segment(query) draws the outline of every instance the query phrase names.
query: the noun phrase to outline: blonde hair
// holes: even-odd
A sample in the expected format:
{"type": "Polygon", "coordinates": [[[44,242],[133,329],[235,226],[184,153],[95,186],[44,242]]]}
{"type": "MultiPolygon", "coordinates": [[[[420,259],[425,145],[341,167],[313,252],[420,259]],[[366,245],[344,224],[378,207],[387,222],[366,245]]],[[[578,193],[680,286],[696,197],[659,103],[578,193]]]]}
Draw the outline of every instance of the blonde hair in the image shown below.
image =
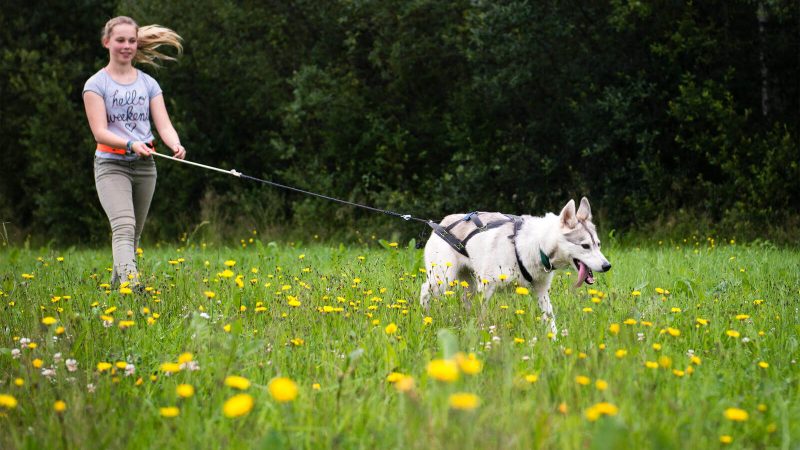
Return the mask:
{"type": "Polygon", "coordinates": [[[110,39],[114,27],[121,24],[133,25],[136,29],[137,35],[137,51],[134,58],[134,62],[152,65],[159,68],[158,60],[169,61],[175,61],[176,59],[157,50],[160,46],[165,45],[174,47],[177,51],[178,55],[182,54],[183,48],[181,43],[182,39],[177,33],[170,29],[159,25],[150,25],[139,27],[137,23],[131,18],[126,16],[119,16],[109,20],[105,25],[102,32],[101,42],[105,43],[106,40],[110,39]]]}

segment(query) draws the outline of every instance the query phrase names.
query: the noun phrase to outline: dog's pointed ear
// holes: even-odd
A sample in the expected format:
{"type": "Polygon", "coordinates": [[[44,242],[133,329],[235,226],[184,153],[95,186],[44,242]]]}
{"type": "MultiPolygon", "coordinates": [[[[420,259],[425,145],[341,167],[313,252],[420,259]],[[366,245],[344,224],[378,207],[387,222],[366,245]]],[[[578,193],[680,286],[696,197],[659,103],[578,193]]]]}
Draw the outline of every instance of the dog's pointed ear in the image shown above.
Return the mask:
{"type": "Polygon", "coordinates": [[[576,209],[574,200],[571,199],[562,210],[560,214],[560,220],[563,227],[571,229],[577,226],[576,209]]]}
{"type": "Polygon", "coordinates": [[[577,211],[577,219],[581,221],[591,221],[592,217],[591,208],[588,200],[585,196],[581,200],[580,205],[577,211]]]}

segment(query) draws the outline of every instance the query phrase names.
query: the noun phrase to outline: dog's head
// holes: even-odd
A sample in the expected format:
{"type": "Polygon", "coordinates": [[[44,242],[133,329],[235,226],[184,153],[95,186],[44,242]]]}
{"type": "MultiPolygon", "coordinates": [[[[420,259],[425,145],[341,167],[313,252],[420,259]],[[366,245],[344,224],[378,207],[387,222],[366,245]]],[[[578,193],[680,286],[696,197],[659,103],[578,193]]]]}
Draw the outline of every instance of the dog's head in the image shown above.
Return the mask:
{"type": "Polygon", "coordinates": [[[583,282],[594,284],[594,272],[605,272],[611,269],[611,265],[600,250],[600,242],[594,225],[591,221],[592,217],[590,205],[588,199],[583,197],[576,212],[575,201],[571,199],[559,214],[562,238],[559,250],[567,254],[578,273],[578,280],[575,286],[580,286],[583,282]]]}

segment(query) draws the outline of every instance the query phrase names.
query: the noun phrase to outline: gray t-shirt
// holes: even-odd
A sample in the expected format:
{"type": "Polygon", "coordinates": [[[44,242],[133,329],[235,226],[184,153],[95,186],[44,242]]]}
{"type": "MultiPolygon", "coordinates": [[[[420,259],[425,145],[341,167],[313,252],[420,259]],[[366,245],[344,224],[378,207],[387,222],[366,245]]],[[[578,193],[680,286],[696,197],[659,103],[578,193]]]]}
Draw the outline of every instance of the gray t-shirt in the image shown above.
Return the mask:
{"type": "MultiPolygon", "coordinates": [[[[156,79],[137,69],[137,77],[135,81],[129,84],[122,84],[115,82],[105,69],[101,69],[86,81],[83,92],[91,91],[98,94],[104,99],[109,131],[128,140],[149,142],[154,139],[151,128],[150,115],[150,100],[163,93],[156,79]]],[[[95,153],[97,157],[124,160],[136,160],[139,155],[122,155],[99,151],[95,153]]]]}

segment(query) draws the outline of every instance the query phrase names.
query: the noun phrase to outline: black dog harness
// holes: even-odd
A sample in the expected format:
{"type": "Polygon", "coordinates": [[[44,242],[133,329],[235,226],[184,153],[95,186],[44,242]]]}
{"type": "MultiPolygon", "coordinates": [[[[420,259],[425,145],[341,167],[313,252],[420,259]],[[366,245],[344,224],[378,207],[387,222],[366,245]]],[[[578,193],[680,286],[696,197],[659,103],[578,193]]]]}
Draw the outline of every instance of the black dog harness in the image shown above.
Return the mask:
{"type": "MultiPolygon", "coordinates": [[[[502,214],[507,218],[493,221],[485,224],[479,218],[480,212],[475,211],[466,215],[460,220],[454,222],[446,227],[432,221],[427,222],[429,226],[433,229],[435,234],[441,238],[446,242],[455,250],[464,256],[469,257],[466,247],[469,240],[477,234],[495,228],[505,225],[509,223],[513,223],[513,233],[507,237],[511,240],[514,246],[515,254],[520,271],[524,279],[530,283],[533,278],[522,262],[516,244],[516,237],[523,223],[523,219],[521,217],[509,214],[502,214]],[[460,240],[449,232],[456,226],[463,222],[471,222],[477,227],[462,240],[460,240]]],[[[554,268],[550,261],[550,258],[540,249],[540,258],[546,272],[550,272],[554,268]]]]}

